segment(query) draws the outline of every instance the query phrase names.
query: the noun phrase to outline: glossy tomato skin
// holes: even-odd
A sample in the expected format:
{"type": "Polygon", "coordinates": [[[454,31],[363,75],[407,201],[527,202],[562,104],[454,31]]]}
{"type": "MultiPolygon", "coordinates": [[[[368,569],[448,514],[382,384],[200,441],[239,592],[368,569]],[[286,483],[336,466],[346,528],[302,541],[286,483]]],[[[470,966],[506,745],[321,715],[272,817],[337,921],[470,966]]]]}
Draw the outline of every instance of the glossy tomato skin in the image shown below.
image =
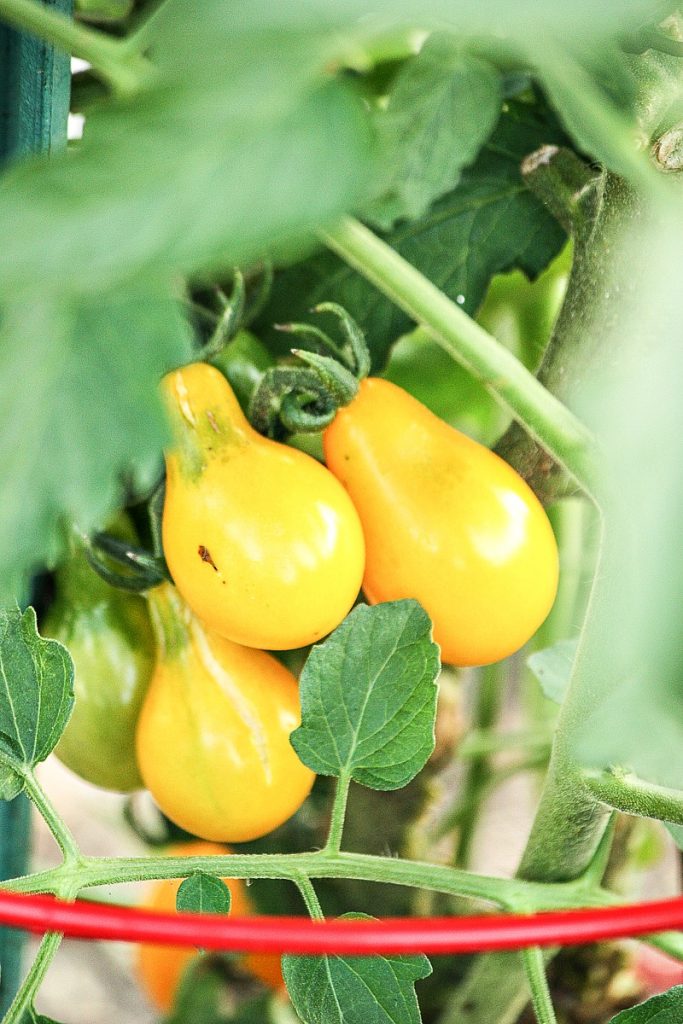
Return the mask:
{"type": "MultiPolygon", "coordinates": [[[[150,999],[159,1010],[166,1012],[170,1010],[183,975],[190,963],[200,955],[195,947],[169,946],[142,943],[137,946],[135,955],[137,975],[150,999]]],[[[269,987],[279,989],[283,987],[280,959],[277,955],[250,954],[240,958],[239,965],[246,971],[258,978],[269,987]]],[[[142,904],[143,908],[172,913],[176,908],[176,898],[182,879],[168,879],[154,882],[149,888],[142,904]]],[[[169,856],[224,856],[232,852],[226,847],[202,841],[174,844],[164,851],[169,856]]],[[[247,917],[254,913],[243,882],[239,880],[223,878],[232,896],[230,914],[235,917],[247,917]]]]}
{"type": "Polygon", "coordinates": [[[207,630],[169,584],[163,584],[148,595],[159,646],[158,659],[137,726],[137,758],[143,780],[163,812],[177,825],[196,836],[218,842],[243,842],[263,836],[290,818],[307,797],[315,775],[300,762],[288,739],[301,722],[297,681],[293,675],[269,654],[240,646],[207,630]]]}
{"type": "Polygon", "coordinates": [[[370,377],[361,383],[358,396],[338,414],[323,436],[327,465],[347,489],[359,513],[366,540],[366,565],[363,588],[371,603],[413,597],[421,603],[434,622],[434,639],[440,644],[443,661],[459,666],[491,664],[515,652],[530,638],[548,614],[555,597],[558,580],[558,552],[551,525],[537,498],[517,473],[495,454],[444,423],[406,392],[385,380],[370,377]]]}
{"type": "MultiPolygon", "coordinates": [[[[57,597],[46,618],[42,631],[66,644],[73,659],[75,700],[74,710],[56,749],[57,755],[66,766],[87,781],[110,790],[127,792],[143,787],[135,756],[135,732],[137,719],[150,681],[154,664],[154,640],[146,602],[142,597],[116,590],[105,582],[91,569],[82,553],[74,553],[59,569],[57,575],[57,597]]],[[[120,519],[113,532],[123,538],[131,536],[130,526],[120,519]]]]}
{"type": "Polygon", "coordinates": [[[273,650],[292,649],[317,641],[339,625],[358,595],[364,567],[364,540],[358,516],[347,494],[328,470],[304,453],[261,437],[247,422],[229,385],[218,370],[205,364],[194,364],[165,377],[164,389],[174,426],[177,445],[167,454],[166,496],[163,517],[163,547],[176,586],[193,610],[213,631],[241,645],[273,650]]]}

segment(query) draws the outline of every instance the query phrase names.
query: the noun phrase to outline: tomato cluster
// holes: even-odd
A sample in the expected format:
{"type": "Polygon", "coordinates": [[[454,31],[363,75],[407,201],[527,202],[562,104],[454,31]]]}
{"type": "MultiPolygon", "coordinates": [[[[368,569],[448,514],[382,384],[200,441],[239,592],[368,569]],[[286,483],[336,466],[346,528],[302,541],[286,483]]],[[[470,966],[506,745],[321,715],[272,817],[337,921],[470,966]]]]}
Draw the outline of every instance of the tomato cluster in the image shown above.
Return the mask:
{"type": "Polygon", "coordinates": [[[238,842],[261,837],[292,815],[308,795],[314,776],[295,756],[288,737],[300,720],[296,678],[266,651],[299,648],[322,638],[341,622],[362,589],[370,602],[416,597],[430,615],[444,661],[461,666],[496,662],[520,648],[542,623],[554,600],[558,574],[557,549],[550,524],[537,498],[513,469],[487,449],[442,422],[401,388],[378,378],[361,380],[356,397],[336,414],[322,437],[327,468],[300,451],[260,436],[250,425],[223,374],[208,364],[196,363],[168,374],[162,384],[175,440],[167,455],[167,477],[162,529],[164,552],[175,585],[161,584],[147,594],[157,652],[154,668],[142,600],[110,592],[97,580],[70,599],[70,611],[53,616],[52,631],[71,645],[77,668],[77,711],[59,750],[67,764],[95,783],[125,790],[144,782],[164,812],[182,828],[209,841],[238,842]],[[97,717],[104,726],[101,737],[87,746],[78,740],[97,717]],[[121,654],[122,643],[102,643],[102,632],[141,638],[121,654]],[[105,688],[95,679],[110,672],[113,683],[105,688]],[[97,750],[97,763],[86,763],[86,749],[97,750]]]}
{"type": "MultiPolygon", "coordinates": [[[[456,665],[487,664],[521,648],[545,618],[554,600],[558,571],[557,551],[550,524],[539,502],[521,478],[496,455],[442,422],[402,389],[382,379],[362,379],[356,397],[337,414],[322,436],[327,468],[300,451],[261,436],[250,425],[224,375],[208,364],[196,363],[168,374],[162,385],[175,437],[168,453],[162,531],[164,554],[174,583],[156,585],[144,599],[112,590],[89,571],[81,554],[59,572],[60,596],[47,623],[49,631],[69,644],[76,666],[76,711],[58,751],[69,767],[96,784],[125,791],[144,784],[171,821],[205,841],[183,852],[226,853],[211,843],[245,842],[265,835],[289,818],[308,796],[315,776],[297,757],[288,738],[301,719],[296,678],[267,651],[300,648],[321,639],[341,622],[362,590],[370,603],[416,597],[430,615],[444,660],[456,665]]],[[[166,1007],[193,952],[142,947],[139,954],[139,971],[156,1003],[166,1007]]],[[[162,882],[152,891],[149,906],[173,910],[178,882],[162,882]]],[[[249,903],[240,884],[231,882],[235,914],[249,913],[249,903]]],[[[271,963],[246,965],[275,986],[280,976],[271,963]]],[[[130,540],[130,526],[118,524],[120,535],[130,540]]]]}

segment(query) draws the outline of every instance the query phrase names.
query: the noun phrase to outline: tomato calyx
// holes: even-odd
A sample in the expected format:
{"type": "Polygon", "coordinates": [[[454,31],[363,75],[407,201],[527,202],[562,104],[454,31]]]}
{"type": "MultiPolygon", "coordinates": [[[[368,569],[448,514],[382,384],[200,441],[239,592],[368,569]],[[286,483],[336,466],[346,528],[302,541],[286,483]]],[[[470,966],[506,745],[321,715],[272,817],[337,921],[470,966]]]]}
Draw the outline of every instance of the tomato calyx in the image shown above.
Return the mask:
{"type": "Polygon", "coordinates": [[[340,344],[315,325],[307,323],[276,324],[278,330],[305,338],[312,347],[307,349],[291,348],[292,355],[304,363],[305,367],[290,365],[273,367],[266,371],[252,399],[248,417],[257,432],[273,438],[280,438],[289,434],[321,431],[332,422],[339,408],[349,404],[357,396],[359,383],[370,371],[370,355],[363,333],[356,322],[343,307],[327,301],[312,308],[311,313],[329,313],[337,318],[342,339],[340,344]]]}
{"type": "Polygon", "coordinates": [[[164,559],[142,547],[122,540],[105,532],[97,532],[91,536],[82,534],[80,538],[84,554],[91,568],[106,582],[115,588],[136,593],[144,592],[170,578],[164,559]]]}

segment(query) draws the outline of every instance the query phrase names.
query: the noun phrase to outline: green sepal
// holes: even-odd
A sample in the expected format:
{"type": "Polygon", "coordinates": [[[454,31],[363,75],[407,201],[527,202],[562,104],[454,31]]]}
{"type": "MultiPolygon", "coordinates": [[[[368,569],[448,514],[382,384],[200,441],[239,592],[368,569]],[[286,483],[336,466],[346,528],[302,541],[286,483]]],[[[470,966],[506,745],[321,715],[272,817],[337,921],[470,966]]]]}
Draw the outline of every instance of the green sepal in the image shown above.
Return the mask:
{"type": "Polygon", "coordinates": [[[309,351],[297,349],[292,349],[292,354],[314,369],[329,392],[338,407],[349,404],[358,392],[358,381],[355,376],[340,363],[334,359],[309,351]]]}
{"type": "Polygon", "coordinates": [[[340,322],[341,329],[346,339],[346,347],[351,355],[351,360],[356,378],[360,380],[368,376],[371,368],[371,358],[368,346],[364,334],[356,321],[344,307],[334,302],[329,301],[319,303],[312,308],[311,312],[319,314],[328,312],[336,316],[340,322]]]}

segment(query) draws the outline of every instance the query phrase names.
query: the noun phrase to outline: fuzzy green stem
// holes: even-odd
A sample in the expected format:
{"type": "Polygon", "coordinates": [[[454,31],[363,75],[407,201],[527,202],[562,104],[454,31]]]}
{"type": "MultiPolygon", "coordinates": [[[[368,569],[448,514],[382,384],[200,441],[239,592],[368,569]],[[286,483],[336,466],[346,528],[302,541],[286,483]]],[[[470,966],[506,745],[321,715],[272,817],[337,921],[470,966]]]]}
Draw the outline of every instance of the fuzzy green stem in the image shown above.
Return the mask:
{"type": "Polygon", "coordinates": [[[673,958],[683,962],[683,933],[671,931],[643,937],[639,940],[660,950],[673,958]]]}
{"type": "Polygon", "coordinates": [[[168,4],[170,0],[154,0],[150,10],[146,9],[139,20],[125,40],[121,44],[127,53],[143,53],[152,40],[157,19],[168,4]]]}
{"type": "Polygon", "coordinates": [[[613,768],[605,771],[584,770],[582,775],[584,783],[600,803],[628,814],[671,822],[683,826],[683,791],[662,786],[643,780],[633,773],[613,768]]]}
{"type": "MultiPolygon", "coordinates": [[[[468,866],[470,860],[472,845],[483,799],[488,791],[492,773],[492,767],[489,753],[482,751],[479,755],[472,758],[468,767],[462,795],[462,811],[459,817],[459,829],[453,860],[455,866],[464,868],[468,866]]],[[[473,721],[474,728],[485,733],[493,729],[498,718],[501,701],[501,665],[486,666],[481,670],[473,721]]]]}
{"type": "Polygon", "coordinates": [[[121,44],[103,34],[75,22],[69,18],[34,0],[0,0],[0,18],[16,28],[32,33],[70,54],[83,58],[104,78],[119,95],[133,95],[151,77],[152,65],[138,55],[128,56],[121,44]]]}
{"type": "Polygon", "coordinates": [[[585,202],[586,195],[592,191],[591,187],[597,176],[573,151],[547,144],[526,157],[521,166],[521,173],[568,234],[582,235],[589,229],[591,218],[585,202]]]}
{"type": "Polygon", "coordinates": [[[531,995],[533,1007],[538,1024],[558,1024],[554,1009],[547,980],[543,953],[539,947],[531,947],[522,951],[522,957],[531,995]]]}
{"type": "Polygon", "coordinates": [[[23,1024],[26,1018],[26,1014],[32,1005],[35,996],[60,945],[62,938],[61,933],[46,933],[41,942],[32,965],[4,1018],[2,1024],[23,1024]]]}
{"type": "Polygon", "coordinates": [[[594,441],[588,429],[524,367],[511,353],[386,243],[357,221],[347,217],[331,231],[321,233],[322,241],[427,330],[442,347],[484,385],[487,389],[574,478],[581,488],[590,494],[594,492],[597,458],[594,441]]]}
{"type": "Polygon", "coordinates": [[[65,823],[52,804],[32,771],[27,771],[23,777],[26,793],[48,826],[63,855],[65,864],[80,864],[82,857],[81,852],[72,834],[65,823]]]}
{"type": "Polygon", "coordinates": [[[581,624],[588,589],[595,560],[594,543],[591,530],[596,512],[593,506],[577,497],[565,499],[552,506],[548,511],[558,542],[560,554],[560,582],[558,592],[551,611],[539,630],[535,639],[538,650],[574,636],[581,624]]]}
{"type": "Polygon", "coordinates": [[[539,67],[553,102],[560,109],[568,110],[572,119],[581,123],[582,129],[592,139],[600,139],[601,149],[600,158],[632,184],[653,196],[658,196],[665,201],[673,199],[675,194],[647,158],[645,148],[638,145],[637,126],[633,118],[608,97],[594,75],[572,55],[568,48],[546,36],[543,45],[535,55],[535,62],[539,67]]]}
{"type": "Polygon", "coordinates": [[[591,890],[580,880],[576,882],[549,884],[493,877],[426,862],[354,853],[333,853],[323,850],[314,854],[260,854],[199,857],[85,858],[78,864],[69,864],[2,883],[2,888],[15,892],[34,893],[71,893],[103,885],[173,878],[185,878],[196,870],[220,877],[251,879],[284,879],[295,883],[302,878],[351,879],[406,886],[474,900],[504,909],[526,912],[543,909],[560,909],[583,905],[604,906],[617,902],[617,897],[598,888],[591,890]]]}
{"type": "Polygon", "coordinates": [[[324,915],[314,887],[310,879],[306,876],[302,876],[296,880],[296,884],[301,894],[310,917],[314,920],[320,921],[324,920],[324,915]]]}
{"type": "Polygon", "coordinates": [[[349,776],[343,775],[338,778],[332,809],[330,825],[327,841],[324,849],[324,853],[336,854],[340,852],[350,784],[351,780],[349,776]]]}
{"type": "Polygon", "coordinates": [[[488,730],[475,730],[469,733],[457,751],[459,760],[465,760],[476,759],[483,756],[522,749],[527,752],[534,751],[544,752],[549,751],[552,741],[552,735],[549,729],[522,730],[518,732],[498,733],[493,733],[488,730]]]}
{"type": "Polygon", "coordinates": [[[582,881],[589,889],[601,886],[608,869],[613,846],[617,819],[616,813],[612,813],[592,860],[582,875],[582,881]]]}

